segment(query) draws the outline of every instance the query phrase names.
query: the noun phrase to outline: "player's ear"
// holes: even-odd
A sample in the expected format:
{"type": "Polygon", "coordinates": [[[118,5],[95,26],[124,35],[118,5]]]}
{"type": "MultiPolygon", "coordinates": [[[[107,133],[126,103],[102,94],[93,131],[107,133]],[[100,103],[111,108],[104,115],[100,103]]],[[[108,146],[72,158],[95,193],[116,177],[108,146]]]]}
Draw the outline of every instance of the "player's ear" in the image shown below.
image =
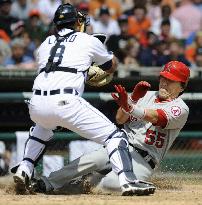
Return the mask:
{"type": "Polygon", "coordinates": [[[78,26],[81,26],[83,22],[81,18],[78,18],[77,21],[78,26]]]}
{"type": "Polygon", "coordinates": [[[181,96],[184,92],[185,89],[187,85],[187,83],[180,82],[182,83],[180,83],[181,89],[181,90],[178,96],[181,96]]]}
{"type": "Polygon", "coordinates": [[[83,22],[81,22],[78,20],[76,25],[78,26],[76,26],[78,31],[80,32],[84,32],[85,30],[85,26],[83,22]]]}
{"type": "Polygon", "coordinates": [[[183,92],[186,88],[187,86],[187,83],[185,83],[181,82],[181,87],[183,92]]]}
{"type": "Polygon", "coordinates": [[[181,87],[180,93],[184,91],[184,88],[181,87]]]}
{"type": "Polygon", "coordinates": [[[84,32],[82,30],[82,24],[80,20],[78,18],[75,24],[76,26],[76,30],[80,32],[84,32]]]}

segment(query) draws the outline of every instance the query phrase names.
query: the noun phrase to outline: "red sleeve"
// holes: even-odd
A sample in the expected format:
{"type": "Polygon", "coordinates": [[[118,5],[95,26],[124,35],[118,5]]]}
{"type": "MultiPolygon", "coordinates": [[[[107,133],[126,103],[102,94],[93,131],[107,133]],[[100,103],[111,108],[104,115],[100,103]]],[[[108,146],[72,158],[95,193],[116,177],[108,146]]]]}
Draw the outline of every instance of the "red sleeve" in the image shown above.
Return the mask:
{"type": "Polygon", "coordinates": [[[159,126],[163,128],[166,127],[168,121],[167,117],[165,113],[162,109],[157,109],[158,116],[158,120],[157,123],[154,124],[154,126],[159,126]]]}

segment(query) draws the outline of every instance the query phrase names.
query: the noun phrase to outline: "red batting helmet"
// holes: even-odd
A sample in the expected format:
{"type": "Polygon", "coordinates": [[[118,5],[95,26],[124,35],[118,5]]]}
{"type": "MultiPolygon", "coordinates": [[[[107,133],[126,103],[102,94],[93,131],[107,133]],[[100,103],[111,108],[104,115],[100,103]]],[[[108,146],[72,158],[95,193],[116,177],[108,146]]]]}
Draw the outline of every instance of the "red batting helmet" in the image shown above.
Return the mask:
{"type": "Polygon", "coordinates": [[[165,65],[163,69],[160,73],[160,76],[162,76],[170,80],[175,81],[186,83],[188,82],[190,74],[190,70],[189,69],[184,63],[177,61],[170,61],[165,65]]]}

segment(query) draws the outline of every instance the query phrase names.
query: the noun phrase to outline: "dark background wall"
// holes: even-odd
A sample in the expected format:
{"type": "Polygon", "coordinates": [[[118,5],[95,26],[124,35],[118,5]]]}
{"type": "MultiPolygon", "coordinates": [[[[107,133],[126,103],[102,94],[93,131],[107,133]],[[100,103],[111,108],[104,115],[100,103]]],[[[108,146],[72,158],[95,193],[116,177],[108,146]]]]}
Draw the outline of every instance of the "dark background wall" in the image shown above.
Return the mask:
{"type": "MultiPolygon", "coordinates": [[[[32,123],[29,118],[28,109],[26,104],[22,102],[12,102],[14,101],[6,102],[0,102],[0,131],[7,132],[21,130],[28,130],[32,123]]],[[[125,86],[128,92],[131,92],[135,84],[141,80],[145,80],[151,83],[153,91],[158,89],[158,77],[151,77],[147,76],[143,77],[136,76],[128,78],[114,78],[113,82],[108,85],[101,88],[95,88],[86,86],[85,92],[113,92],[114,90],[113,84],[121,84],[125,86]]],[[[34,79],[33,75],[29,77],[25,76],[20,77],[11,76],[13,77],[6,76],[2,76],[0,79],[0,92],[8,93],[9,92],[31,92],[34,79]]],[[[186,125],[184,130],[188,130],[192,131],[197,130],[202,130],[202,100],[185,100],[190,109],[190,114],[186,125]]],[[[91,103],[106,115],[113,121],[117,109],[117,105],[113,101],[89,100],[91,103]]],[[[186,92],[193,92],[202,93],[202,83],[201,79],[191,79],[187,88],[186,92]]]]}
{"type": "MultiPolygon", "coordinates": [[[[88,92],[110,92],[114,91],[114,89],[113,85],[116,84],[120,84],[124,85],[129,92],[133,90],[132,89],[136,83],[142,80],[148,81],[152,85],[152,89],[156,90],[157,88],[158,90],[158,77],[154,76],[132,76],[134,77],[120,78],[115,77],[111,83],[101,88],[96,88],[88,86],[87,85],[85,91],[88,92]]],[[[32,88],[33,83],[35,76],[25,77],[27,76],[18,77],[0,76],[0,92],[24,92],[30,92],[32,88]]],[[[186,92],[202,92],[202,79],[200,78],[194,78],[189,81],[188,88],[187,86],[186,92]]]]}

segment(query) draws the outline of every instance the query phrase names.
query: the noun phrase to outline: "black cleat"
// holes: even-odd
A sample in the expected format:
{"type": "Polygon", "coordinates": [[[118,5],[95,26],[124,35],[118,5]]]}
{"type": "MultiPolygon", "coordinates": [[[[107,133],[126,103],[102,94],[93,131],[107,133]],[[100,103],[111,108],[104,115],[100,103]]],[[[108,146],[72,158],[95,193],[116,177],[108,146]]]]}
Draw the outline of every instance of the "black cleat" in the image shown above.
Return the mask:
{"type": "Polygon", "coordinates": [[[122,196],[131,196],[135,195],[140,196],[154,194],[156,188],[152,183],[141,181],[136,181],[138,182],[130,183],[126,184],[121,187],[122,191],[122,196]]]}
{"type": "Polygon", "coordinates": [[[37,179],[33,178],[30,183],[30,186],[29,187],[32,192],[37,193],[46,193],[46,187],[45,182],[41,179],[37,179]]]}

